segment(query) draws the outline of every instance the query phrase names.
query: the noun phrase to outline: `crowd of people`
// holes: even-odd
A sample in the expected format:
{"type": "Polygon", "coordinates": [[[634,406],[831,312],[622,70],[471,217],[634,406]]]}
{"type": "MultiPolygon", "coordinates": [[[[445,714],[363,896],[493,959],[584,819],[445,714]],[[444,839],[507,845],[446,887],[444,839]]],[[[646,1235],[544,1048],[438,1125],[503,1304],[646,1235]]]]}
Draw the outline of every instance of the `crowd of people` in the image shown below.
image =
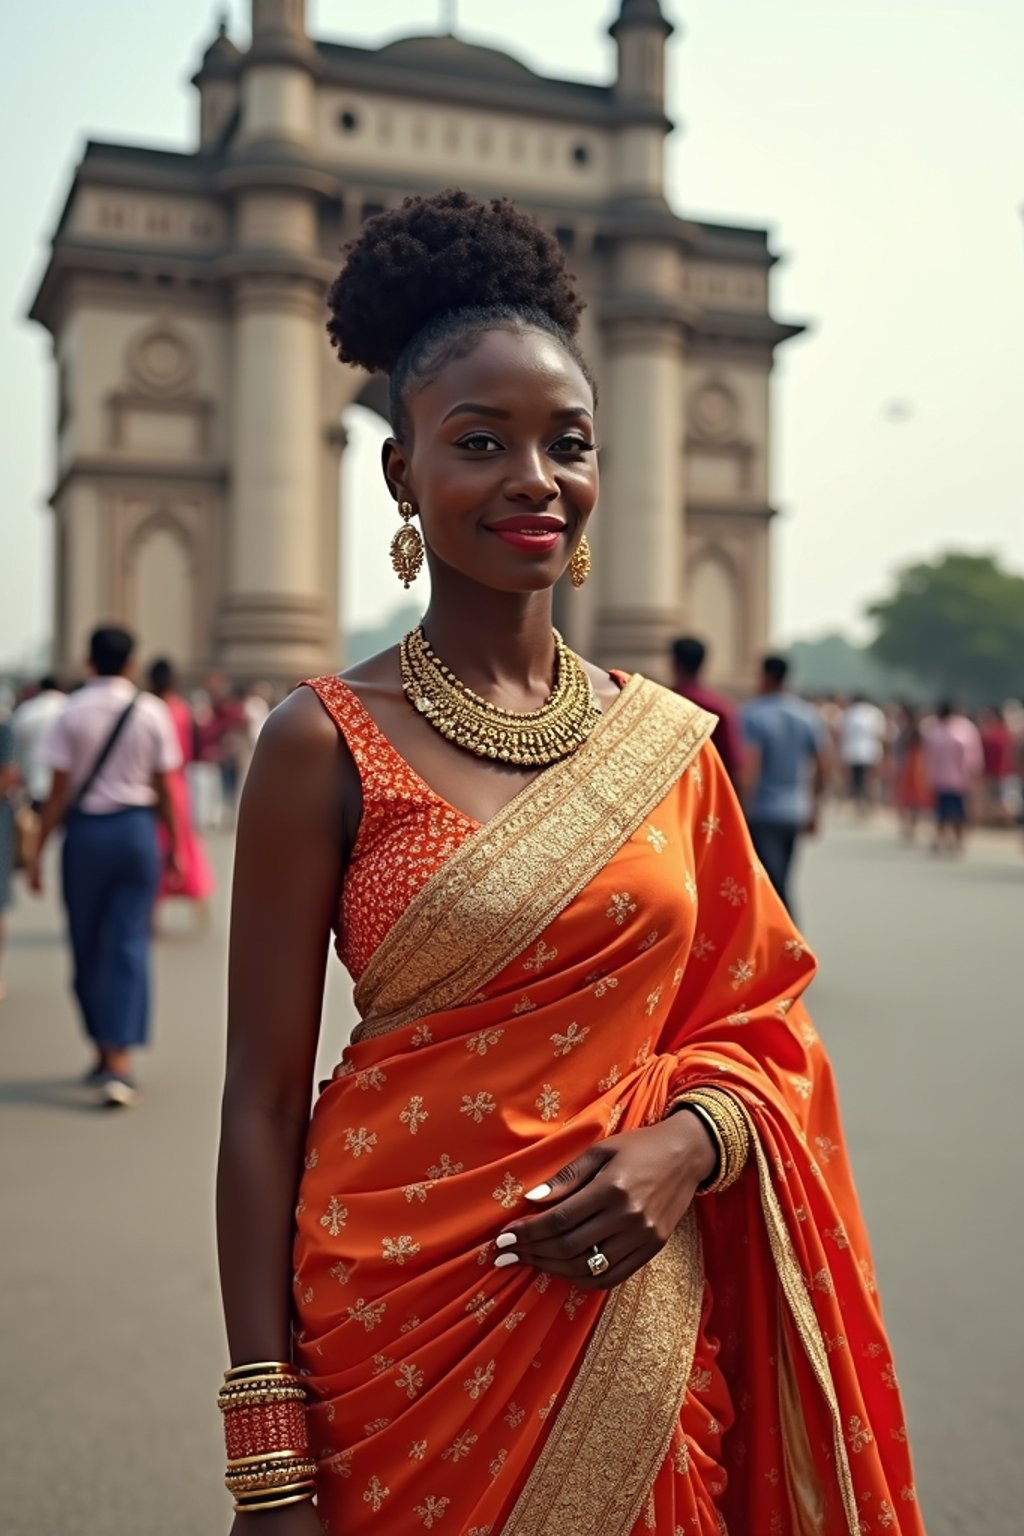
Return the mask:
{"type": "Polygon", "coordinates": [[[157,904],[171,897],[192,903],[203,923],[215,881],[202,835],[233,826],[239,793],[260,729],[276,698],[270,685],[232,686],[222,672],[211,673],[202,687],[186,694],[169,659],[158,658],[146,670],[141,688],[135,680],[135,638],[126,630],[106,625],[91,636],[88,677],[65,683],[50,673],[25,686],[0,713],[0,994],[3,998],[4,915],[11,902],[15,871],[21,869],[30,888],[42,889],[42,848],[59,825],[65,830],[60,872],[74,969],[74,988],[86,1031],[97,1049],[86,1078],[112,1104],[135,1102],[130,1052],[146,1041],[148,951],[157,904]],[[112,1037],[110,1019],[120,1021],[112,1037]]]}
{"type": "Polygon", "coordinates": [[[789,873],[800,836],[817,830],[822,804],[828,799],[847,804],[862,818],[885,806],[897,814],[902,837],[913,843],[920,823],[932,823],[934,852],[960,853],[970,824],[1009,828],[1022,820],[1024,765],[1024,704],[993,705],[973,718],[946,699],[929,712],[901,700],[883,707],[863,695],[802,697],[788,686],[789,664],[781,654],[764,657],[757,696],[740,705],[700,682],[708,650],[698,637],[682,637],[672,646],[675,690],[720,717],[714,741],[742,800],[758,857],[786,905],[793,911],[789,873]]]}
{"type": "MultiPolygon", "coordinates": [[[[994,704],[972,716],[946,699],[929,712],[903,700],[880,704],[862,694],[805,695],[791,689],[785,656],[765,656],[756,694],[742,703],[702,683],[708,648],[695,636],[676,640],[672,655],[675,690],[719,717],[714,743],[743,803],[758,856],[785,904],[794,912],[790,873],[800,837],[816,832],[824,803],[846,804],[858,818],[887,808],[897,816],[901,837],[913,843],[920,827],[931,825],[934,851],[960,853],[969,826],[1011,827],[1024,821],[1024,703],[994,704]]],[[[215,885],[202,834],[233,827],[239,794],[262,723],[279,696],[270,684],[232,684],[223,672],[213,671],[199,688],[183,691],[172,662],[160,657],[148,667],[144,688],[165,707],[179,758],[167,781],[178,832],[179,873],[169,870],[169,833],[159,830],[162,861],[155,901],[175,897],[194,903],[202,923],[215,885]]],[[[87,681],[46,675],[24,686],[7,707],[0,700],[0,995],[3,999],[4,914],[10,903],[14,871],[29,864],[53,778],[52,745],[57,724],[87,681]]]]}

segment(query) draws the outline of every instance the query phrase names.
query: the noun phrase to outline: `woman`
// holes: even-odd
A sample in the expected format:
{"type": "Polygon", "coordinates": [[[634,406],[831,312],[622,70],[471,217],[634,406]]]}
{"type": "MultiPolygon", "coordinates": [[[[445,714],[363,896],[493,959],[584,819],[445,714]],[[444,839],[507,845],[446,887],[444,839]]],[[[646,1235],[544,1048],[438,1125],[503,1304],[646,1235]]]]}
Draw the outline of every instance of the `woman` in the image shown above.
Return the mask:
{"type": "MultiPolygon", "coordinates": [[[[197,904],[199,913],[205,914],[207,903],[214,889],[214,878],[203,841],[193,823],[186,771],[194,756],[194,732],[192,716],[188,703],[179,693],[174,669],[169,661],[160,658],[151,665],[148,678],[149,691],[165,704],[170,714],[181,750],[182,766],[167,776],[178,831],[181,878],[176,879],[166,870],[158,894],[158,900],[168,896],[183,897],[197,904]]],[[[168,833],[160,826],[161,850],[166,858],[168,850],[168,833]]]]}
{"type": "Polygon", "coordinates": [[[900,706],[893,751],[894,766],[893,802],[898,814],[903,837],[906,842],[914,842],[919,818],[932,810],[934,799],[928,774],[919,712],[908,703],[900,706]]]}
{"type": "Polygon", "coordinates": [[[368,220],[330,294],[330,333],[343,361],[389,372],[394,433],[383,448],[384,476],[403,520],[391,557],[407,585],[426,549],[433,594],[423,625],[395,649],[295,692],[265,725],[242,801],[233,907],[228,1065],[218,1186],[222,1282],[233,1366],[221,1391],[240,1532],[254,1508],[279,1536],[438,1530],[449,1536],[718,1533],[920,1531],[900,1403],[824,1051],[799,1001],[815,966],[756,862],[728,779],[708,741],[715,719],[643,678],[610,674],[564,650],[551,630],[552,587],[568,568],[578,585],[590,566],[584,530],[598,498],[593,386],[574,339],[580,306],[555,243],[506,202],[484,207],[452,191],[368,220]],[[307,1121],[330,930],[355,983],[361,1024],[307,1121]]]}

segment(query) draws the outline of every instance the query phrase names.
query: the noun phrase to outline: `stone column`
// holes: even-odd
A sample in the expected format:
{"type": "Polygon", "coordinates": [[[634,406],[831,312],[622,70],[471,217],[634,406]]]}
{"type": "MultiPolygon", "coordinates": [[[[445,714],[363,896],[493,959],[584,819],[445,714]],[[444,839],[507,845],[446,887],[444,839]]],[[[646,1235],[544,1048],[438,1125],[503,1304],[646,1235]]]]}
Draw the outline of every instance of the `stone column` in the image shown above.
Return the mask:
{"type": "Polygon", "coordinates": [[[594,650],[600,662],[662,679],[668,675],[667,648],[679,624],[684,566],[684,306],[678,225],[664,197],[664,140],[671,126],[664,113],[665,45],[672,30],[657,0],[622,0],[611,30],[619,57],[613,93],[614,124],[607,291],[601,314],[603,326],[603,433],[607,447],[602,481],[598,617],[594,650]]]}
{"type": "Polygon", "coordinates": [[[235,251],[228,266],[232,278],[231,485],[225,582],[220,624],[220,661],[234,676],[288,682],[326,667],[333,658],[333,616],[326,609],[335,589],[334,575],[324,572],[322,400],[325,269],[319,253],[318,200],[323,189],[313,145],[317,58],[305,30],[304,0],[252,0],[252,43],[240,70],[241,121],[231,163],[221,175],[222,188],[234,198],[235,251]]]}
{"type": "Polygon", "coordinates": [[[319,392],[320,356],[323,346],[323,296],[316,283],[272,275],[248,275],[237,280],[233,296],[235,313],[232,373],[232,493],[227,545],[227,570],[220,629],[222,663],[232,675],[288,681],[316,671],[330,655],[327,614],[322,563],[322,446],[319,392]]]}
{"type": "Polygon", "coordinates": [[[611,325],[606,341],[603,385],[608,397],[606,420],[611,424],[601,492],[601,561],[598,575],[601,597],[595,649],[600,662],[661,679],[668,674],[667,649],[680,624],[680,593],[684,565],[682,343],[678,329],[656,322],[629,320],[611,325]]]}

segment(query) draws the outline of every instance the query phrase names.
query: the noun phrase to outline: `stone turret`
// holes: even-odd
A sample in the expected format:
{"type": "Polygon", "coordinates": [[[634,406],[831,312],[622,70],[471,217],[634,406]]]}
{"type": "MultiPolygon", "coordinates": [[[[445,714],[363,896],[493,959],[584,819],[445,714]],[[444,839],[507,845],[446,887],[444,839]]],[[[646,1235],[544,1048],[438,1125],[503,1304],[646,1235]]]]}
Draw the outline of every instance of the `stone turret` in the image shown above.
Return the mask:
{"type": "Polygon", "coordinates": [[[616,512],[602,529],[598,655],[657,678],[665,674],[668,643],[679,624],[679,596],[684,580],[684,311],[682,303],[682,263],[678,225],[667,204],[664,186],[664,141],[672,126],[665,115],[665,44],[672,30],[657,0],[624,0],[610,30],[618,48],[618,68],[613,87],[614,134],[608,251],[611,280],[601,313],[604,342],[603,381],[618,449],[607,456],[601,496],[616,512]],[[632,444],[631,454],[621,452],[624,443],[632,444]]]}
{"type": "Polygon", "coordinates": [[[270,143],[301,149],[311,148],[314,136],[316,51],[306,29],[304,0],[251,0],[252,43],[245,61],[242,89],[242,113],[239,134],[239,148],[270,143]]]}
{"type": "Polygon", "coordinates": [[[216,35],[203,54],[199,70],[191,79],[199,94],[199,143],[202,150],[211,150],[225,133],[238,106],[238,86],[239,64],[244,56],[228,35],[226,18],[221,18],[216,35]]]}
{"type": "Polygon", "coordinates": [[[617,70],[613,90],[617,121],[615,172],[616,192],[620,198],[663,203],[664,141],[671,125],[664,113],[666,41],[675,29],[663,14],[659,0],[622,0],[618,17],[609,29],[617,47],[617,70]]]}

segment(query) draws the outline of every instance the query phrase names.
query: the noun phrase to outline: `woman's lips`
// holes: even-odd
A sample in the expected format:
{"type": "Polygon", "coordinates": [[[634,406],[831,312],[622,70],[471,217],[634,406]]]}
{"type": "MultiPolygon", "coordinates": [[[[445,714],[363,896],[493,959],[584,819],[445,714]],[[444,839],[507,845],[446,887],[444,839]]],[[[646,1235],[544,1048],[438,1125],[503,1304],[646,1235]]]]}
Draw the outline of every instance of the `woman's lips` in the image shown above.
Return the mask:
{"type": "Polygon", "coordinates": [[[505,542],[517,548],[540,552],[549,551],[555,547],[564,532],[562,528],[545,528],[530,532],[521,528],[507,527],[496,527],[489,530],[505,542]]]}

